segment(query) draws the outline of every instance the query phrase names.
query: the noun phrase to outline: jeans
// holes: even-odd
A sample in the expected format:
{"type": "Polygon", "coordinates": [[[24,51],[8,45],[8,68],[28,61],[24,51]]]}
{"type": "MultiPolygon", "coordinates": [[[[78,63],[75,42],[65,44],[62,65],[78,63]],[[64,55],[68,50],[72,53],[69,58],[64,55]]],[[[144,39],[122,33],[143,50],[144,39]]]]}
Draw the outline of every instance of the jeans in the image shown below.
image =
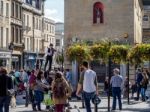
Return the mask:
{"type": "Polygon", "coordinates": [[[137,90],[137,100],[139,100],[141,89],[141,85],[138,85],[137,90]]]}
{"type": "Polygon", "coordinates": [[[34,91],[35,97],[35,103],[37,106],[39,111],[40,109],[41,111],[41,103],[44,99],[44,93],[41,91],[36,90],[34,91]]]}
{"type": "Polygon", "coordinates": [[[34,97],[33,90],[31,89],[29,89],[29,92],[30,100],[32,104],[32,109],[35,110],[36,106],[34,102],[35,98],[34,97]]]}
{"type": "Polygon", "coordinates": [[[4,97],[0,97],[0,112],[9,112],[9,106],[11,98],[10,96],[2,96],[4,97]],[[4,107],[4,111],[3,109],[4,107]]]}
{"type": "Polygon", "coordinates": [[[46,59],[45,68],[44,66],[44,71],[46,71],[46,68],[49,61],[49,67],[48,71],[50,71],[52,66],[52,61],[53,57],[51,56],[47,56],[46,59]]]}
{"type": "Polygon", "coordinates": [[[83,92],[83,95],[85,103],[86,111],[88,112],[92,112],[91,107],[90,101],[94,98],[95,94],[95,92],[87,93],[88,92],[83,92]]]}
{"type": "Polygon", "coordinates": [[[145,100],[146,94],[145,96],[146,89],[145,88],[141,88],[141,92],[142,100],[145,100]]]}
{"type": "Polygon", "coordinates": [[[119,109],[122,110],[122,106],[121,97],[121,88],[119,87],[114,87],[112,88],[113,102],[112,109],[115,110],[116,108],[116,101],[118,97],[119,109]]]}

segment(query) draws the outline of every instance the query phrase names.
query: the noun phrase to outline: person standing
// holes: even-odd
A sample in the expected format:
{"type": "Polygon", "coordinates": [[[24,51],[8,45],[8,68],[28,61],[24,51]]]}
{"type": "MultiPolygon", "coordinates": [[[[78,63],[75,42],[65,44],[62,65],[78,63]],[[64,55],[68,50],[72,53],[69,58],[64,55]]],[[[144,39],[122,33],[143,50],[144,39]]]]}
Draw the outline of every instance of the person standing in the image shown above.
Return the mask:
{"type": "Polygon", "coordinates": [[[47,65],[49,62],[49,66],[48,71],[50,71],[52,67],[53,56],[55,51],[57,51],[53,48],[53,44],[49,44],[51,45],[46,49],[45,56],[46,54],[46,60],[45,64],[44,71],[46,71],[47,65]]]}
{"type": "Polygon", "coordinates": [[[145,95],[147,88],[147,86],[149,82],[148,77],[146,72],[144,72],[142,73],[143,77],[143,78],[141,82],[141,91],[142,101],[145,101],[146,99],[146,95],[145,95]]]}
{"type": "Polygon", "coordinates": [[[13,83],[11,77],[10,78],[7,74],[7,71],[5,69],[1,68],[0,75],[0,85],[2,85],[0,88],[0,112],[9,112],[9,103],[10,105],[11,96],[9,96],[7,92],[9,92],[7,91],[13,89],[13,83]]]}
{"type": "Polygon", "coordinates": [[[143,78],[142,72],[141,69],[137,69],[136,77],[137,91],[137,96],[136,100],[139,100],[141,89],[141,82],[143,78]]]}
{"type": "Polygon", "coordinates": [[[82,71],[84,71],[83,73],[85,74],[81,75],[77,90],[76,94],[78,97],[80,93],[83,86],[83,95],[85,103],[86,109],[87,112],[92,112],[91,107],[90,101],[94,98],[95,95],[98,95],[98,90],[97,77],[95,72],[89,68],[89,66],[88,62],[84,61],[82,64],[82,68],[85,69],[82,71]]]}
{"type": "Polygon", "coordinates": [[[112,110],[116,110],[116,98],[118,98],[119,108],[121,111],[122,109],[121,94],[121,87],[123,83],[123,79],[121,75],[120,77],[119,70],[120,69],[116,68],[114,70],[114,77],[113,75],[110,82],[112,86],[112,93],[113,99],[112,110]]]}
{"type": "Polygon", "coordinates": [[[68,83],[64,77],[61,72],[57,72],[55,75],[55,78],[53,82],[52,83],[53,98],[53,99],[55,106],[55,112],[64,112],[64,107],[67,102],[67,100],[71,95],[72,91],[71,88],[68,83]]]}

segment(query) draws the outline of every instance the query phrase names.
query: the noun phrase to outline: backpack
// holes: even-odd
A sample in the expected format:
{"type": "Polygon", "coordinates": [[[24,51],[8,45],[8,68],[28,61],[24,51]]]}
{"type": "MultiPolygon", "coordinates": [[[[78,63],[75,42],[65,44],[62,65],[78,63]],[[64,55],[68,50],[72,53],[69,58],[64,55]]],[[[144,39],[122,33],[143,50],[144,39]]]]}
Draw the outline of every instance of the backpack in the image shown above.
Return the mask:
{"type": "Polygon", "coordinates": [[[55,82],[53,90],[54,96],[56,98],[64,98],[62,97],[66,96],[66,89],[63,81],[59,81],[61,82],[58,81],[56,82],[55,82]]]}

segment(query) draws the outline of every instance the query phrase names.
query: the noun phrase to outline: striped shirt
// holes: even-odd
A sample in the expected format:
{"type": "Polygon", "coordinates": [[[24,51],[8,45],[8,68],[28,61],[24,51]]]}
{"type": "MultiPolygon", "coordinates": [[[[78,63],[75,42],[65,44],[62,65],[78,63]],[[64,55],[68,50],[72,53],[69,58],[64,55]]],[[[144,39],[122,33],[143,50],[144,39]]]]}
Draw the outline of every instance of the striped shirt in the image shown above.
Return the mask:
{"type": "Polygon", "coordinates": [[[112,76],[110,83],[112,84],[112,87],[121,87],[123,82],[123,80],[122,76],[118,75],[114,75],[116,76],[112,76]]]}

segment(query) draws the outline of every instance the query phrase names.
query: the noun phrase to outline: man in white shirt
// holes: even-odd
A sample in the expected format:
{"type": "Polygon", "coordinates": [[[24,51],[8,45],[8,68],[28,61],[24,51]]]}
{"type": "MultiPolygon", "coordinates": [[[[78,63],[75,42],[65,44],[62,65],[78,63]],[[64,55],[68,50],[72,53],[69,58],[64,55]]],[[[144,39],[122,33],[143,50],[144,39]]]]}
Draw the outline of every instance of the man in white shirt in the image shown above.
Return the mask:
{"type": "Polygon", "coordinates": [[[48,61],[49,63],[49,67],[48,71],[50,71],[52,67],[53,56],[55,51],[57,51],[53,48],[53,44],[49,44],[51,45],[47,48],[45,53],[46,57],[46,61],[44,69],[45,72],[47,67],[48,61]]]}
{"type": "Polygon", "coordinates": [[[96,74],[93,70],[89,69],[88,61],[87,63],[86,61],[82,63],[82,67],[84,68],[83,73],[81,74],[77,90],[76,95],[79,96],[79,94],[83,86],[83,95],[84,99],[87,112],[92,112],[91,107],[90,101],[94,98],[95,94],[99,95],[98,94],[98,89],[97,78],[96,74]]]}

